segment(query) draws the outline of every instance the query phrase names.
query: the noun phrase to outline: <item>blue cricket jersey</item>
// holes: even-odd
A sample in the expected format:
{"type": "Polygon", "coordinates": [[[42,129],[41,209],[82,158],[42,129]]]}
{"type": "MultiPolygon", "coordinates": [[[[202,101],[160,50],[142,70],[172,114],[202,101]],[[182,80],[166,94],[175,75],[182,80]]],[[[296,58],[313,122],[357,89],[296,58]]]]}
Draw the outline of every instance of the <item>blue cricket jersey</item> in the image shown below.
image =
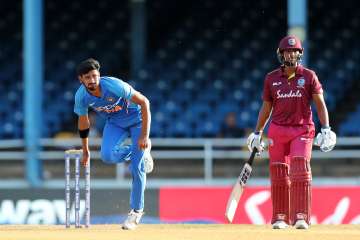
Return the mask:
{"type": "Polygon", "coordinates": [[[101,97],[97,97],[90,94],[87,90],[85,86],[81,85],[75,95],[75,99],[74,112],[79,116],[88,114],[88,109],[91,108],[98,114],[109,122],[125,128],[126,127],[131,126],[141,121],[141,113],[140,106],[130,101],[131,98],[135,90],[130,85],[115,77],[104,76],[100,78],[101,97]]]}

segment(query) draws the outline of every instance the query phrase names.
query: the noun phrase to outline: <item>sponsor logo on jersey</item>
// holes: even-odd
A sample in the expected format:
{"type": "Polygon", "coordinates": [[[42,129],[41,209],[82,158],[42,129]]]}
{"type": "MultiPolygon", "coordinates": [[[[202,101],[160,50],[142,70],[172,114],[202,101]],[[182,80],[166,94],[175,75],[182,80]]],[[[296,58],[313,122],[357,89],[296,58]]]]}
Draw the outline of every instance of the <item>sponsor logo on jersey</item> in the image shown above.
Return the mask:
{"type": "MultiPolygon", "coordinates": [[[[114,103],[109,105],[97,107],[96,106],[95,111],[101,112],[112,113],[117,112],[123,109],[123,107],[117,104],[121,103],[120,102],[122,98],[120,98],[114,103]]],[[[115,100],[112,97],[113,101],[115,100]]]]}
{"type": "Polygon", "coordinates": [[[281,90],[278,90],[277,93],[277,99],[292,98],[301,98],[302,96],[301,92],[300,91],[300,90],[295,91],[291,90],[289,91],[291,92],[283,93],[282,94],[281,90]]]}
{"type": "Polygon", "coordinates": [[[274,86],[278,86],[282,84],[281,82],[273,82],[272,86],[273,85],[274,86]]]}

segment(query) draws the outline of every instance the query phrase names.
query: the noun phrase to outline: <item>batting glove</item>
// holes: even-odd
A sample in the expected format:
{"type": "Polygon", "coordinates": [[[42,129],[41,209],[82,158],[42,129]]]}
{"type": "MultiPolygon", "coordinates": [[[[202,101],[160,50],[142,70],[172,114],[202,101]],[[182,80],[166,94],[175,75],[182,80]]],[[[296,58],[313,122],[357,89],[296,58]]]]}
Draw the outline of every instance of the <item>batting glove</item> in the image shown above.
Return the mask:
{"type": "Polygon", "coordinates": [[[260,155],[261,153],[264,149],[264,143],[261,139],[261,132],[255,132],[250,134],[247,140],[247,145],[250,152],[252,152],[254,148],[256,148],[258,152],[257,151],[257,155],[260,155]]]}
{"type": "Polygon", "coordinates": [[[335,147],[336,143],[336,136],[335,132],[332,131],[330,127],[323,127],[322,129],[321,127],[321,132],[317,135],[315,140],[313,144],[319,146],[321,151],[324,152],[328,152],[332,150],[335,147]]]}

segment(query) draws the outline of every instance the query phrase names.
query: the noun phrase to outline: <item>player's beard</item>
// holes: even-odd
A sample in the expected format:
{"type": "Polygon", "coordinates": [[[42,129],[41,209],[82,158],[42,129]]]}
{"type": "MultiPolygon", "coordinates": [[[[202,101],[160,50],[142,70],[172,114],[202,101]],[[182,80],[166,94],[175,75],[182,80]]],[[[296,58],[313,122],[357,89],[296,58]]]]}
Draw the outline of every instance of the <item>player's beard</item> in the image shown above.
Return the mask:
{"type": "Polygon", "coordinates": [[[284,59],[284,65],[288,67],[293,67],[297,66],[297,58],[295,57],[296,58],[284,59]]]}
{"type": "Polygon", "coordinates": [[[90,91],[95,91],[97,87],[96,83],[90,83],[87,85],[87,89],[90,91]]]}
{"type": "Polygon", "coordinates": [[[289,61],[284,61],[284,65],[288,67],[295,67],[297,64],[297,62],[289,61]]]}

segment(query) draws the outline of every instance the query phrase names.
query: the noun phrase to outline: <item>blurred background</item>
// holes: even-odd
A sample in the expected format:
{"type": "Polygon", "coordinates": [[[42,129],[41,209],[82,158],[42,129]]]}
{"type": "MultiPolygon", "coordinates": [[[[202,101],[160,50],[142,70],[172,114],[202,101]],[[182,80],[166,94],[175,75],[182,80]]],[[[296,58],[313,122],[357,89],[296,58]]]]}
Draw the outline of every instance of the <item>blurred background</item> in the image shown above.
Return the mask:
{"type": "MultiPolygon", "coordinates": [[[[313,153],[312,167],[314,179],[314,223],[360,223],[360,207],[355,203],[360,201],[360,89],[359,2],[354,0],[319,0],[315,1],[297,0],[259,1],[241,0],[189,0],[177,1],[155,0],[79,0],[67,1],[45,0],[2,1],[0,23],[0,84],[1,95],[0,118],[2,123],[0,127],[0,224],[64,224],[64,150],[81,146],[77,131],[77,118],[73,112],[74,95],[80,84],[75,73],[75,67],[82,60],[92,57],[101,61],[101,75],[110,75],[123,79],[150,99],[152,114],[151,133],[155,171],[148,176],[148,189],[146,193],[146,222],[200,222],[223,223],[226,200],[244,162],[249,155],[245,146],[245,139],[255,126],[260,105],[264,76],[279,65],[276,55],[276,49],[281,38],[290,33],[302,39],[305,50],[303,64],[316,72],[323,86],[332,127],[339,137],[337,147],[331,153],[322,153],[315,147],[313,153]]],[[[103,121],[90,112],[92,161],[92,223],[120,223],[128,210],[129,187],[131,178],[126,165],[104,165],[99,158],[103,121]]],[[[236,223],[269,223],[271,206],[269,197],[268,156],[265,154],[255,161],[253,174],[235,219],[236,223]]],[[[319,124],[314,110],[315,123],[319,124]]]]}

